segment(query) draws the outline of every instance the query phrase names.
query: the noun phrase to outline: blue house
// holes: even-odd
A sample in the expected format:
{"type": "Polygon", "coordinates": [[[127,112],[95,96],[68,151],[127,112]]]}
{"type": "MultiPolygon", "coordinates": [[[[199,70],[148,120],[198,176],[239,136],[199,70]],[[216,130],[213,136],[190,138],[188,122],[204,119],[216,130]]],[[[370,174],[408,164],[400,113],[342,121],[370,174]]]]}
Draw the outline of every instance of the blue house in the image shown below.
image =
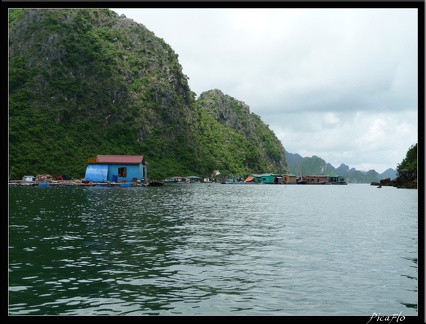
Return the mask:
{"type": "Polygon", "coordinates": [[[98,155],[97,157],[88,159],[85,177],[85,181],[100,182],[106,180],[110,182],[130,182],[139,181],[144,182],[147,178],[147,166],[144,160],[144,157],[140,155],[98,155]]]}

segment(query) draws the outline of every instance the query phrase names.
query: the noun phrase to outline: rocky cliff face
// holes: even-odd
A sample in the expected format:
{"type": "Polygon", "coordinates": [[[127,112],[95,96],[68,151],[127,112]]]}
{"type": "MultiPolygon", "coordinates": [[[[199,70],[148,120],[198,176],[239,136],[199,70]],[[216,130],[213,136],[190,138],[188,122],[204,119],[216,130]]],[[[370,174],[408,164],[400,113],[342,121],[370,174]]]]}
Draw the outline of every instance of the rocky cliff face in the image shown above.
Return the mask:
{"type": "Polygon", "coordinates": [[[243,102],[236,99],[228,95],[223,94],[221,90],[216,89],[208,91],[202,93],[197,100],[217,122],[231,129],[251,142],[255,147],[252,152],[252,154],[258,153],[259,159],[265,161],[264,170],[256,170],[259,172],[283,173],[287,171],[287,164],[284,147],[275,135],[273,131],[255,114],[250,112],[249,106],[243,102]]]}
{"type": "Polygon", "coordinates": [[[371,185],[389,186],[393,186],[397,188],[413,189],[417,189],[417,171],[415,170],[400,170],[396,179],[385,178],[385,179],[380,180],[380,182],[372,182],[371,185]]]}
{"type": "Polygon", "coordinates": [[[193,174],[208,177],[213,170],[220,170],[222,175],[231,174],[243,176],[249,173],[283,171],[286,164],[281,144],[260,118],[250,114],[247,106],[220,93],[196,101],[178,59],[178,54],[162,39],[158,38],[143,25],[107,9],[11,9],[9,16],[9,175],[18,179],[24,175],[44,173],[54,175],[65,174],[71,177],[83,177],[87,158],[102,154],[143,154],[149,164],[149,176],[153,178],[193,174]]]}
{"type": "Polygon", "coordinates": [[[399,171],[399,173],[397,179],[396,177],[395,185],[398,189],[399,188],[417,189],[417,171],[415,170],[403,170],[399,171]]]}

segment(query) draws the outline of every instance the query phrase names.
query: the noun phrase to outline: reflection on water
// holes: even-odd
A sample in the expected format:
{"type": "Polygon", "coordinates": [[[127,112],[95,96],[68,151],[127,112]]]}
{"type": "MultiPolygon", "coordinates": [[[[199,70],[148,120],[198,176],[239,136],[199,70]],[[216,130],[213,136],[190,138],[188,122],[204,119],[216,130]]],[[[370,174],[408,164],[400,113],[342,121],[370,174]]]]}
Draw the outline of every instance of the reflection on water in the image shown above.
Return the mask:
{"type": "Polygon", "coordinates": [[[374,313],[388,314],[417,315],[418,190],[401,190],[389,187],[378,190],[368,185],[322,186],[187,184],[173,184],[160,187],[114,188],[108,187],[9,187],[9,315],[314,315],[355,315],[370,316],[374,313]]]}

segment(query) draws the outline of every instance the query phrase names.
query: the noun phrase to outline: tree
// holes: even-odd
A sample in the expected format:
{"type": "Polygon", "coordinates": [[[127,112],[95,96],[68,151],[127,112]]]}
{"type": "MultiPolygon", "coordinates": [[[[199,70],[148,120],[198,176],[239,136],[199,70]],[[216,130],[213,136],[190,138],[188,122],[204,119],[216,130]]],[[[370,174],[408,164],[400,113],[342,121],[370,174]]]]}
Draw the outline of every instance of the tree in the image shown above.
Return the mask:
{"type": "Polygon", "coordinates": [[[397,167],[397,171],[406,170],[417,170],[417,142],[416,144],[411,146],[408,150],[406,156],[403,160],[397,167]]]}

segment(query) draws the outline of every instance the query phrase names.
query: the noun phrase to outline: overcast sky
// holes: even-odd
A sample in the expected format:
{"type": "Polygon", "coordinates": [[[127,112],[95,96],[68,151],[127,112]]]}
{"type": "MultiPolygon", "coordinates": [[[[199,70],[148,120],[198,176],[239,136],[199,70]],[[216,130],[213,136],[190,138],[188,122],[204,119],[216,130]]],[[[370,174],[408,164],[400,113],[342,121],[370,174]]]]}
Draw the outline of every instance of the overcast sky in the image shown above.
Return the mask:
{"type": "Polygon", "coordinates": [[[409,148],[418,141],[418,44],[417,9],[366,9],[342,9],[338,8],[298,9],[283,8],[267,9],[118,9],[111,9],[143,25],[172,47],[177,54],[184,73],[189,77],[188,83],[191,89],[197,96],[205,91],[216,89],[248,105],[251,111],[259,116],[280,139],[286,151],[308,157],[316,155],[337,168],[343,163],[352,168],[365,171],[373,169],[380,173],[390,168],[396,169],[397,165],[404,159],[409,148]]]}

